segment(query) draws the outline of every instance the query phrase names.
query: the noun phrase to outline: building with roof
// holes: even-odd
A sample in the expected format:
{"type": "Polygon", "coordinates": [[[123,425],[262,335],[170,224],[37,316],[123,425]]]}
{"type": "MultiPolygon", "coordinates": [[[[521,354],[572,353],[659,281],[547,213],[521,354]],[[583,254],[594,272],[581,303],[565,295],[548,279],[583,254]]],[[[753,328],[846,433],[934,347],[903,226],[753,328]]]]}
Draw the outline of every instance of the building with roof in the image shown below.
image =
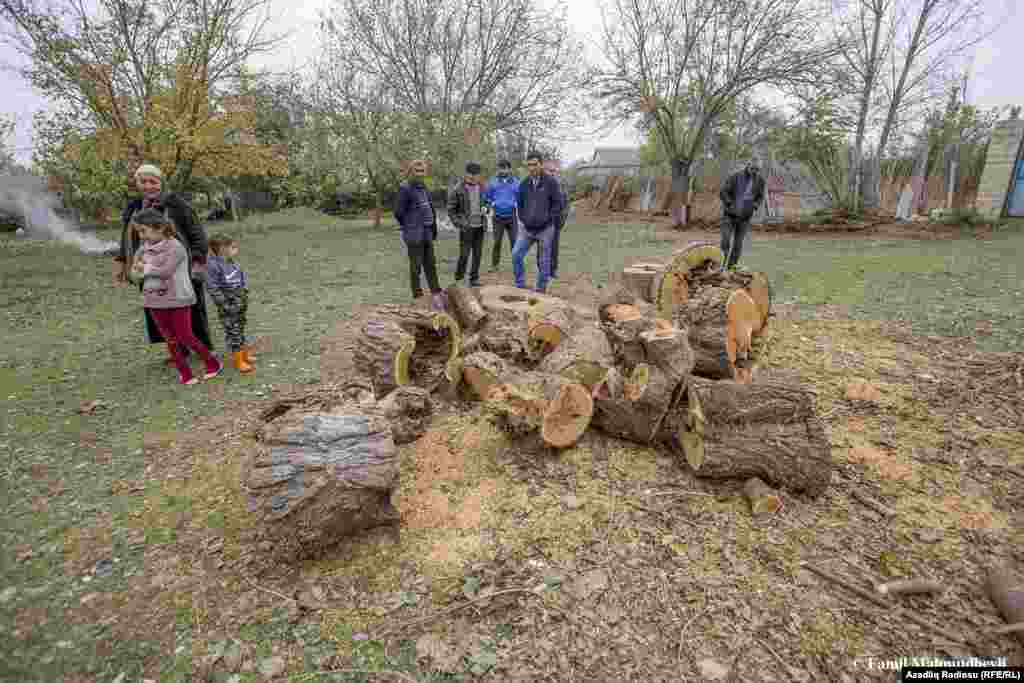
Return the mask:
{"type": "Polygon", "coordinates": [[[591,177],[596,183],[600,183],[610,177],[616,176],[635,177],[640,175],[642,165],[639,147],[596,147],[592,159],[586,163],[576,167],[578,174],[591,177]]]}

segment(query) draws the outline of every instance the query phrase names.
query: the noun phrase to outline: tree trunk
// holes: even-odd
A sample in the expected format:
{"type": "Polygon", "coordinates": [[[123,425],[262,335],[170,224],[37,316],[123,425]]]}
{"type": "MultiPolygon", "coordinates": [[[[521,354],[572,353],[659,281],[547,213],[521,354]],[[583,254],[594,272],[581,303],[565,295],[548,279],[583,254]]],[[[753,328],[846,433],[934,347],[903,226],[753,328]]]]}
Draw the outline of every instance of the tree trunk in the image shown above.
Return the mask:
{"type": "Polygon", "coordinates": [[[732,382],[717,382],[691,376],[684,397],[670,411],[663,423],[658,439],[687,460],[697,476],[715,479],[746,479],[757,477],[774,486],[817,498],[830,484],[833,468],[829,442],[815,408],[813,394],[801,388],[775,383],[745,385],[732,382]]]}
{"type": "Polygon", "coordinates": [[[671,319],[674,315],[688,300],[690,294],[688,280],[686,276],[671,271],[658,274],[651,285],[651,299],[660,316],[671,319]]]}
{"type": "Polygon", "coordinates": [[[376,406],[377,411],[389,420],[394,441],[399,445],[413,442],[425,433],[433,417],[433,405],[428,390],[412,386],[403,386],[397,388],[384,397],[376,406]]]}
{"type": "MultiPolygon", "coordinates": [[[[1024,580],[1008,566],[998,568],[994,567],[989,569],[986,582],[986,592],[1001,615],[1008,624],[1015,624],[1024,623],[1024,580]]],[[[1024,646],[1024,630],[1015,634],[1019,642],[1024,646]]]]}
{"type": "Polygon", "coordinates": [[[701,290],[689,301],[679,316],[688,326],[690,344],[694,353],[694,363],[693,374],[712,379],[734,379],[741,382],[748,382],[752,380],[751,369],[753,364],[752,339],[754,331],[760,329],[760,314],[754,301],[745,290],[710,286],[701,290]]]}
{"type": "Polygon", "coordinates": [[[643,347],[645,363],[665,373],[673,383],[687,380],[693,371],[695,363],[695,355],[689,342],[687,330],[673,326],[664,320],[656,320],[653,328],[640,333],[640,340],[643,347]]]}
{"type": "Polygon", "coordinates": [[[599,392],[595,402],[594,425],[609,434],[647,445],[654,441],[673,401],[679,382],[663,370],[641,362],[636,366],[617,392],[618,387],[609,387],[608,392],[599,392]]]}
{"type": "Polygon", "coordinates": [[[447,314],[408,306],[387,305],[379,306],[363,328],[355,354],[356,365],[373,381],[375,395],[379,399],[396,387],[411,384],[433,391],[446,378],[454,384],[458,381],[457,357],[461,346],[461,331],[457,322],[447,314]],[[415,341],[410,347],[408,337],[415,341]]]}
{"type": "Polygon", "coordinates": [[[692,162],[691,158],[682,157],[671,160],[672,183],[671,190],[671,197],[669,205],[673,215],[673,228],[679,228],[683,227],[681,208],[686,205],[689,198],[690,169],[692,162]]]}
{"type": "Polygon", "coordinates": [[[388,419],[372,412],[347,409],[327,414],[291,410],[264,427],[257,448],[242,479],[243,489],[247,494],[257,538],[271,541],[273,555],[283,561],[314,558],[343,538],[372,527],[398,522],[398,513],[391,505],[390,496],[399,479],[399,457],[388,419]]]}
{"type": "Polygon", "coordinates": [[[555,448],[566,448],[575,444],[590,425],[594,412],[594,405],[590,390],[582,385],[560,376],[533,372],[514,375],[509,381],[496,385],[490,390],[486,404],[500,429],[520,437],[537,431],[546,445],[555,448]]]}
{"type": "Polygon", "coordinates": [[[763,332],[771,313],[772,293],[771,286],[766,274],[762,272],[755,272],[751,273],[731,271],[724,272],[712,271],[695,275],[691,273],[689,285],[691,298],[708,287],[719,287],[733,290],[744,289],[754,301],[759,313],[761,322],[755,334],[763,332]]]}
{"type": "Polygon", "coordinates": [[[454,309],[455,315],[465,333],[471,333],[478,329],[486,320],[488,315],[473,289],[457,285],[452,285],[447,290],[448,297],[454,309]]]}
{"type": "Polygon", "coordinates": [[[572,336],[542,360],[538,367],[539,371],[548,374],[560,375],[584,385],[590,390],[596,390],[605,380],[609,371],[614,365],[614,353],[610,343],[602,329],[597,325],[592,324],[581,327],[575,330],[572,336]]]}
{"type": "Polygon", "coordinates": [[[666,268],[665,264],[647,263],[640,263],[624,268],[622,272],[622,282],[623,286],[641,300],[650,302],[654,301],[653,294],[655,290],[654,283],[660,274],[664,273],[666,268]]]}
{"type": "Polygon", "coordinates": [[[527,337],[529,350],[533,358],[542,358],[555,350],[571,335],[574,322],[570,309],[562,306],[549,306],[544,308],[531,318],[527,337]]]}
{"type": "Polygon", "coordinates": [[[499,384],[509,381],[513,374],[508,364],[499,356],[490,352],[477,352],[466,356],[463,360],[462,370],[464,379],[468,386],[479,399],[487,400],[491,389],[499,384]]]}

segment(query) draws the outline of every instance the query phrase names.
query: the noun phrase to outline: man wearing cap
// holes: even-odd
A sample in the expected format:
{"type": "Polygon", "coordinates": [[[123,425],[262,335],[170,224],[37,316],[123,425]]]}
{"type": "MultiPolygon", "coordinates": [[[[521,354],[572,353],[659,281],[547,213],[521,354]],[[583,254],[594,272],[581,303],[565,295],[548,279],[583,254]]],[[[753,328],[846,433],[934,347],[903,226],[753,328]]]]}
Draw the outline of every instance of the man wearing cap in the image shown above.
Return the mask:
{"type": "Polygon", "coordinates": [[[494,228],[492,254],[492,272],[496,272],[500,265],[503,236],[507,233],[510,251],[514,247],[517,236],[517,220],[516,209],[517,197],[520,180],[511,173],[511,165],[508,160],[503,159],[498,162],[498,173],[488,184],[485,194],[487,203],[493,210],[493,222],[494,228]]]}
{"type": "Polygon", "coordinates": [[[461,284],[466,274],[467,262],[469,262],[469,280],[472,287],[480,287],[479,274],[485,231],[484,213],[485,189],[482,185],[481,166],[475,162],[471,162],[466,165],[466,174],[463,180],[450,190],[447,203],[449,218],[460,234],[460,251],[455,276],[456,283],[461,284]]]}
{"type": "Polygon", "coordinates": [[[723,220],[721,226],[721,245],[724,261],[721,270],[734,269],[740,257],[744,239],[750,228],[750,220],[759,207],[765,196],[765,183],[756,160],[751,160],[743,170],[730,176],[720,191],[720,196],[723,206],[723,220]]]}

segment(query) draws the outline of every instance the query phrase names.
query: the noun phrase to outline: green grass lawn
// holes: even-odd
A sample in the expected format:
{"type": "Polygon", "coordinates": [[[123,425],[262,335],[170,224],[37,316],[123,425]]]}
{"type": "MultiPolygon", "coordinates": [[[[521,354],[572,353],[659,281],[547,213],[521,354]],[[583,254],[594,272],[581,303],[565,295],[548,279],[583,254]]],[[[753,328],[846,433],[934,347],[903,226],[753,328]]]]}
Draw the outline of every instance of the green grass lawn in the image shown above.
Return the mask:
{"type": "MultiPolygon", "coordinates": [[[[105,632],[102,624],[64,629],[61,612],[89,592],[116,589],[129,573],[142,571],[142,549],[115,535],[113,545],[118,561],[110,575],[90,579],[64,573],[65,532],[101,515],[126,511],[131,503],[112,492],[116,481],[142,478],[144,433],[185,429],[193,419],[230,409],[234,400],[264,397],[275,384],[319,381],[319,339],[358,304],[405,301],[409,296],[405,255],[394,225],[373,229],[368,222],[344,221],[299,211],[253,218],[242,224],[207,226],[242,237],[240,257],[251,281],[250,334],[272,339],[272,352],[260,355],[258,372],[245,378],[229,371],[221,381],[223,395],[211,384],[182,388],[163,364],[164,350],[144,344],[140,297],[135,289],[112,287],[110,259],[80,255],[73,247],[4,238],[0,269],[5,349],[0,367],[2,481],[5,513],[0,520],[0,575],[0,625],[7,652],[0,660],[0,680],[60,681],[71,671],[95,680],[113,680],[124,671],[132,679],[149,650],[144,640],[118,643],[113,654],[99,654],[93,644],[105,632]],[[81,404],[96,400],[104,404],[93,415],[79,415],[81,404]],[[31,612],[44,627],[25,630],[20,618],[31,612]],[[32,547],[32,557],[18,559],[15,548],[32,547]]],[[[904,320],[922,334],[974,336],[988,350],[1022,350],[1019,318],[1024,305],[1024,231],[1019,222],[1000,229],[989,239],[964,238],[946,241],[876,241],[869,239],[769,239],[755,233],[743,265],[769,273],[777,302],[792,302],[809,312],[821,304],[841,304],[855,317],[904,320]]],[[[562,274],[587,271],[599,285],[631,258],[666,255],[675,245],[647,225],[571,225],[562,236],[562,274]]],[[[458,240],[444,239],[437,246],[442,285],[451,283],[458,240]]],[[[220,325],[210,304],[211,324],[219,352],[224,351],[220,325]]],[[[174,679],[174,660],[168,656],[168,680],[174,679]]],[[[156,532],[146,543],[160,543],[156,532]]],[[[527,265],[534,280],[533,257],[527,265]]]]}

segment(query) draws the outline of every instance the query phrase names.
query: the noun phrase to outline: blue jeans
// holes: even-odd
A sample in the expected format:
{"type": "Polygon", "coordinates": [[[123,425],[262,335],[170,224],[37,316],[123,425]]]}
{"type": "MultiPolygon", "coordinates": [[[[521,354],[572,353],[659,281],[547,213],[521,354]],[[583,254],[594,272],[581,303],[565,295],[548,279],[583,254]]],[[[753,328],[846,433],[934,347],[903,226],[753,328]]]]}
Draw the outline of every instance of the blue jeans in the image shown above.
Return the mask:
{"type": "Polygon", "coordinates": [[[553,242],[555,234],[555,225],[550,225],[543,230],[533,233],[525,229],[520,230],[512,252],[513,270],[516,286],[520,288],[525,288],[525,272],[524,259],[534,243],[538,243],[538,264],[539,268],[537,284],[537,290],[542,292],[546,290],[547,283],[551,275],[551,258],[553,250],[553,242]]]}

